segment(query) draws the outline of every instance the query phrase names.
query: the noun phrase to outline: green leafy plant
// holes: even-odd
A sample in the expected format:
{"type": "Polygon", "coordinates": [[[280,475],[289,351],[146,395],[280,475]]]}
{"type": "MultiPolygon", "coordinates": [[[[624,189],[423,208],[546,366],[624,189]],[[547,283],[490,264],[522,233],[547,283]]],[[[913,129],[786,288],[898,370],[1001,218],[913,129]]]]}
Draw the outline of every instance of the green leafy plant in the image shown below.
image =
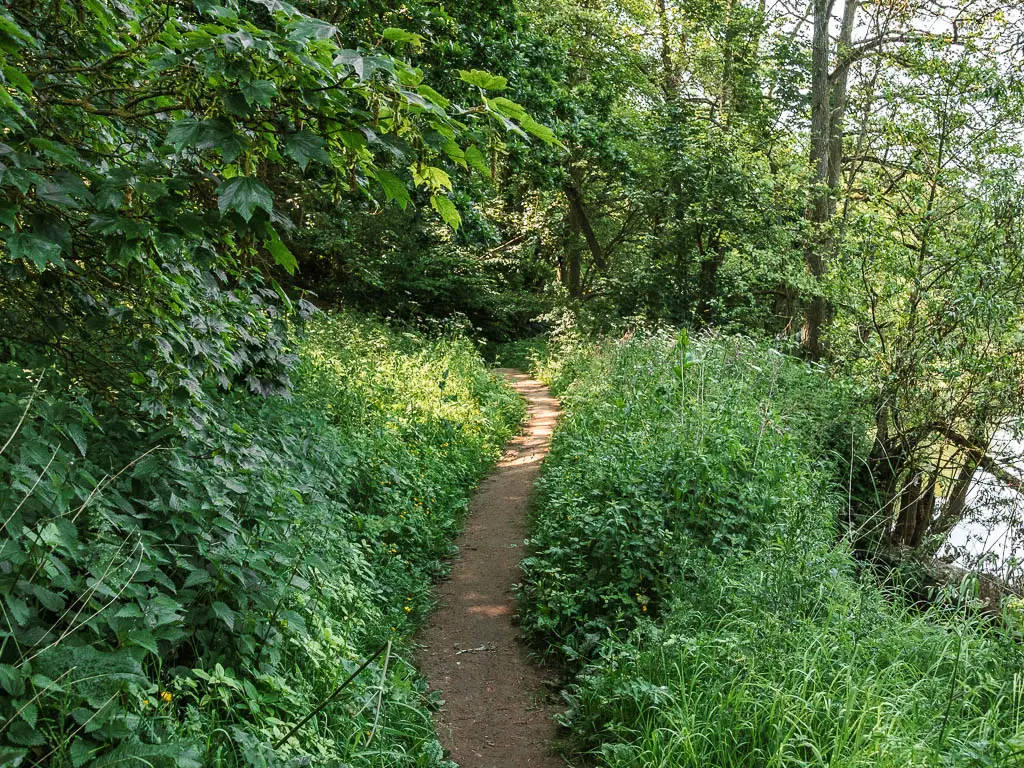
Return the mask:
{"type": "Polygon", "coordinates": [[[441,760],[421,683],[407,660],[406,638],[429,605],[428,590],[460,524],[469,491],[524,414],[518,397],[489,374],[470,344],[454,335],[430,341],[356,318],[324,317],[312,324],[298,348],[293,398],[252,399],[240,394],[207,397],[208,405],[157,434],[136,431],[133,423],[81,391],[53,390],[49,379],[33,383],[15,366],[2,367],[4,442],[0,457],[3,561],[0,636],[0,741],[11,764],[112,764],[134,759],[157,765],[283,765],[294,758],[365,765],[436,765],[441,760]],[[338,692],[335,688],[387,640],[395,647],[338,692]],[[318,714],[296,731],[304,716],[318,714]]]}
{"type": "MultiPolygon", "coordinates": [[[[1011,634],[963,610],[969,591],[929,611],[907,608],[898,594],[886,594],[854,557],[838,523],[849,514],[850,467],[867,452],[860,398],[841,379],[750,339],[658,333],[594,345],[584,358],[576,342],[565,351],[574,380],[562,389],[567,409],[545,467],[521,590],[524,626],[540,652],[561,662],[570,676],[566,724],[573,749],[604,766],[799,766],[1010,765],[1018,762],[1022,652],[1011,634]]],[[[534,354],[539,370],[556,376],[565,370],[557,342],[534,354]]]]}

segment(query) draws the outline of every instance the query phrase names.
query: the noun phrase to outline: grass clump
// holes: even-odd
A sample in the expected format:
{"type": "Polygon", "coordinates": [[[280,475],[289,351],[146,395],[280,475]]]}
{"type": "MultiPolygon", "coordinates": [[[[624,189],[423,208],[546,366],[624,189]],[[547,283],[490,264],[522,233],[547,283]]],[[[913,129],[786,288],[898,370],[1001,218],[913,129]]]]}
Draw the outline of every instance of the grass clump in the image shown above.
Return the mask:
{"type": "Polygon", "coordinates": [[[740,338],[701,338],[659,334],[608,344],[593,354],[564,393],[567,411],[547,461],[522,590],[525,630],[573,674],[566,717],[575,747],[601,765],[674,767],[1022,765],[1022,653],[1008,636],[971,618],[909,611],[866,579],[837,533],[847,498],[842,483],[863,430],[851,391],[823,371],[779,354],[771,346],[740,338]]]}
{"type": "Polygon", "coordinates": [[[522,403],[508,387],[491,376],[467,340],[403,335],[367,319],[321,316],[298,343],[293,398],[211,395],[207,407],[170,415],[159,430],[84,393],[53,388],[43,374],[35,387],[21,370],[3,369],[4,452],[0,456],[6,568],[0,570],[4,610],[0,637],[0,761],[15,765],[286,765],[431,766],[444,764],[421,683],[410,663],[407,639],[428,606],[428,589],[460,526],[470,491],[524,415],[522,403]],[[392,644],[332,700],[331,694],[369,655],[392,644]],[[293,727],[310,712],[318,713],[290,737],[293,727]]]}

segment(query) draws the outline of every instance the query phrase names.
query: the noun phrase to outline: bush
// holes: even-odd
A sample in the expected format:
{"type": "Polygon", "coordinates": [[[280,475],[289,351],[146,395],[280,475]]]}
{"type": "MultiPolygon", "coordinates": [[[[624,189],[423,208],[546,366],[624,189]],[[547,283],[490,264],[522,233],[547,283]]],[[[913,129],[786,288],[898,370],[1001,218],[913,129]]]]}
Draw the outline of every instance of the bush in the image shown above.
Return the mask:
{"type": "Polygon", "coordinates": [[[545,469],[522,591],[525,628],[536,643],[575,672],[565,721],[572,729],[575,747],[605,766],[820,766],[993,765],[1012,758],[1021,747],[1016,726],[1023,714],[1018,680],[1024,658],[1009,637],[976,621],[910,613],[860,576],[855,559],[837,537],[836,517],[845,509],[850,452],[864,449],[853,437],[864,433],[855,398],[843,382],[750,339],[709,337],[697,341],[662,334],[604,345],[579,372],[563,399],[568,406],[545,469]]]}
{"type": "Polygon", "coordinates": [[[427,591],[460,523],[469,492],[523,415],[518,397],[488,373],[468,342],[453,338],[428,341],[355,318],[334,316],[312,324],[302,342],[293,399],[222,395],[155,430],[83,391],[60,391],[44,375],[37,387],[21,369],[3,368],[2,409],[6,445],[0,457],[0,504],[5,522],[0,589],[5,597],[0,670],[3,758],[60,765],[113,764],[133,758],[155,765],[276,765],[343,761],[355,765],[434,765],[442,762],[420,681],[405,657],[409,632],[427,607],[427,591]],[[299,720],[322,704],[359,663],[390,640],[393,644],[295,736],[284,739],[299,720]]]}

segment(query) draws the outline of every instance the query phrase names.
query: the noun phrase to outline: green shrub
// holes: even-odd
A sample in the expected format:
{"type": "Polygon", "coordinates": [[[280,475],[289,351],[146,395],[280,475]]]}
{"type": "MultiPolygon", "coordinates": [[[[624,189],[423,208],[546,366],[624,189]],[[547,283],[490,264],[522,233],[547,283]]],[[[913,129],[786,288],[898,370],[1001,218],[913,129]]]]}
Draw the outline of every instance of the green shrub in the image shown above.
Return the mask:
{"type": "MultiPolygon", "coordinates": [[[[531,536],[532,555],[524,561],[525,585],[521,594],[529,608],[523,625],[540,646],[576,660],[611,632],[621,634],[643,615],[655,616],[685,574],[683,555],[696,546],[719,552],[735,548],[748,549],[782,535],[829,503],[823,478],[806,470],[813,460],[808,452],[824,427],[791,402],[795,395],[812,398],[812,405],[835,401],[819,418],[823,421],[842,407],[843,393],[825,374],[780,355],[767,346],[734,337],[696,345],[663,334],[642,340],[609,345],[583,363],[579,345],[570,350],[571,365],[579,378],[564,391],[568,408],[540,485],[542,508],[531,536]]],[[[562,376],[569,366],[540,365],[541,375],[562,376]]],[[[817,536],[830,535],[823,525],[817,536]]]]}
{"type": "Polygon", "coordinates": [[[152,765],[265,765],[342,762],[354,765],[436,765],[441,756],[420,682],[407,660],[406,639],[429,603],[427,592],[461,519],[470,490],[522,416],[522,405],[513,392],[490,376],[468,342],[453,338],[428,341],[355,318],[333,317],[314,322],[301,344],[294,397],[258,400],[242,395],[210,397],[208,408],[168,420],[160,432],[84,391],[61,391],[44,377],[36,388],[24,371],[5,366],[0,400],[5,446],[0,457],[3,565],[0,572],[4,622],[0,629],[1,755],[13,764],[96,765],[143,761],[152,765]],[[297,734],[275,749],[301,718],[315,710],[360,663],[389,640],[394,643],[297,734]]]}
{"type": "Polygon", "coordinates": [[[1020,764],[1023,656],[1006,635],[973,619],[909,612],[859,575],[859,566],[838,537],[837,517],[846,508],[849,464],[863,448],[855,437],[865,432],[853,392],[823,371],[782,355],[765,344],[732,337],[699,339],[661,334],[601,346],[562,397],[567,408],[544,472],[523,587],[524,627],[537,644],[574,672],[566,717],[576,749],[609,766],[880,766],[1020,764]]]}

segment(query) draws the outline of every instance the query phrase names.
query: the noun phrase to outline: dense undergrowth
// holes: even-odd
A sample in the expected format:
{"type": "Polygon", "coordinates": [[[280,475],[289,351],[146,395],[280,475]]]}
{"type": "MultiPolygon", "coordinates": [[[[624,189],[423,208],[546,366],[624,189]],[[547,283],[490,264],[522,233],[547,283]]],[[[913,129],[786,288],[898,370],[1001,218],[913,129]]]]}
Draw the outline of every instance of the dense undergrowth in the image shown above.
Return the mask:
{"type": "Polygon", "coordinates": [[[34,386],[27,373],[12,365],[3,367],[0,508],[4,510],[0,591],[4,596],[0,640],[0,765],[436,765],[444,763],[420,682],[408,659],[407,638],[427,606],[430,582],[449,550],[471,489],[523,415],[521,401],[491,376],[470,344],[454,336],[431,341],[348,316],[314,321],[298,345],[294,398],[255,399],[244,394],[209,397],[204,408],[184,411],[154,435],[114,404],[78,391],[34,386]],[[361,662],[383,646],[385,650],[341,693],[289,739],[293,726],[323,703],[361,662]]]}
{"type": "Polygon", "coordinates": [[[608,766],[987,766],[1024,764],[1022,652],[1004,632],[952,611],[913,612],[862,574],[841,536],[850,461],[865,450],[856,437],[865,433],[852,392],[824,371],[780,354],[769,345],[726,336],[691,342],[682,334],[544,351],[519,348],[562,393],[567,410],[546,463],[522,589],[524,627],[539,649],[562,662],[573,677],[566,718],[575,749],[608,766]]]}

